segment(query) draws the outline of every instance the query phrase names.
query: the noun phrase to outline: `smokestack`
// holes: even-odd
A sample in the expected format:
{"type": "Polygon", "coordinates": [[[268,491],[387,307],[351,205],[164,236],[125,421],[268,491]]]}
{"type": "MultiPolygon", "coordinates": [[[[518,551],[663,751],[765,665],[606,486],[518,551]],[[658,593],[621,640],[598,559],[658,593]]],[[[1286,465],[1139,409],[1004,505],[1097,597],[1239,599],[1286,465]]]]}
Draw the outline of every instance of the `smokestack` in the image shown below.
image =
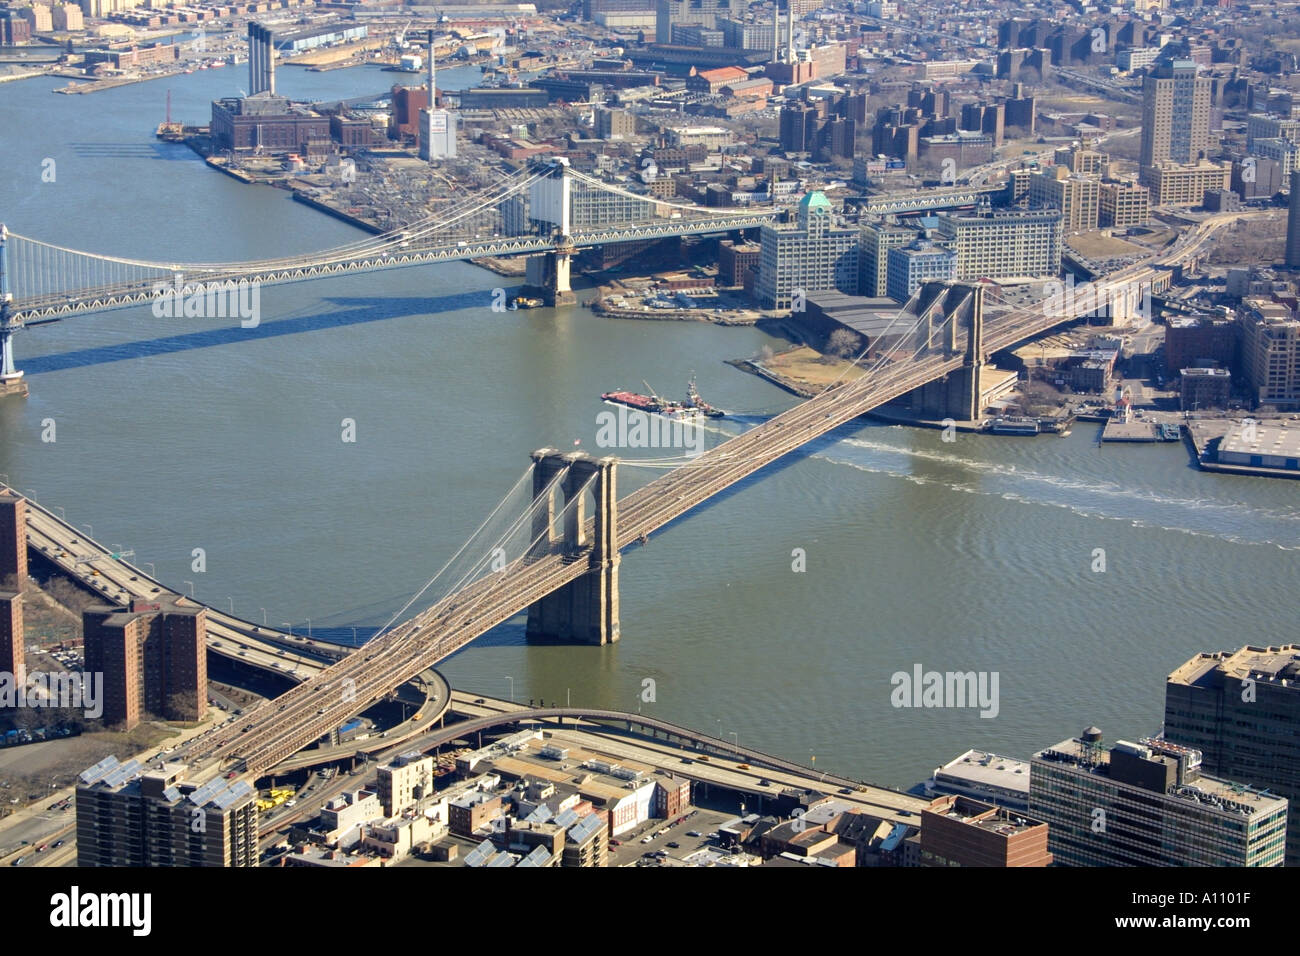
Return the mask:
{"type": "Polygon", "coordinates": [[[794,21],[793,0],[787,0],[788,24],[788,62],[792,64],[795,62],[794,21]]]}
{"type": "Polygon", "coordinates": [[[429,100],[429,107],[431,110],[436,108],[436,73],[434,57],[434,30],[428,30],[427,36],[428,76],[429,100]]]}
{"type": "Polygon", "coordinates": [[[257,23],[249,22],[248,27],[249,94],[252,95],[258,92],[259,72],[259,45],[257,39],[257,23]]]}
{"type": "Polygon", "coordinates": [[[250,22],[248,26],[249,54],[249,94],[253,95],[264,92],[275,94],[274,68],[274,48],[272,32],[258,23],[250,22]]]}

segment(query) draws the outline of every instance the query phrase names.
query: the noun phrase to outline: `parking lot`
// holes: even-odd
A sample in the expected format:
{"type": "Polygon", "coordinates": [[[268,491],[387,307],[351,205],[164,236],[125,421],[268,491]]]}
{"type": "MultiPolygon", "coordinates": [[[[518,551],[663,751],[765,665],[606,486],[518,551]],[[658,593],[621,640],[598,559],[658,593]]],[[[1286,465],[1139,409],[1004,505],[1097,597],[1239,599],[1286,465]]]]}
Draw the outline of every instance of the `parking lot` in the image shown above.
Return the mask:
{"type": "Polygon", "coordinates": [[[670,820],[653,819],[611,840],[609,866],[660,865],[663,859],[680,859],[704,846],[716,845],[715,832],[720,825],[736,817],[736,813],[712,809],[692,807],[670,820]]]}

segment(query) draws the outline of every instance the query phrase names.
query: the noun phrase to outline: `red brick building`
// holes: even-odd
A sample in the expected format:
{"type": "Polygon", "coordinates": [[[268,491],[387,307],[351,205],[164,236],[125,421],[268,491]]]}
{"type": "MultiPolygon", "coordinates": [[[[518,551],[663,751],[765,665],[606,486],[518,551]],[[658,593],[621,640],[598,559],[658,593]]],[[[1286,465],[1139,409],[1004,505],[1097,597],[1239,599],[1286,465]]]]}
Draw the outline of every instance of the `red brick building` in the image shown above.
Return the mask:
{"type": "Polygon", "coordinates": [[[658,818],[673,819],[691,807],[691,799],[690,780],[669,774],[661,778],[657,778],[653,797],[654,805],[653,815],[658,818]]]}
{"type": "Polygon", "coordinates": [[[27,574],[26,507],[25,499],[11,494],[0,494],[0,584],[12,575],[16,580],[12,583],[15,590],[21,590],[27,574]]]}
{"type": "Polygon", "coordinates": [[[139,602],[130,610],[104,605],[87,608],[83,613],[86,671],[103,674],[104,699],[103,720],[108,724],[124,724],[128,729],[136,725],[146,713],[174,720],[197,721],[206,714],[207,699],[206,650],[206,608],[176,601],[145,605],[139,602]]]}
{"type": "Polygon", "coordinates": [[[920,836],[921,866],[1018,867],[1044,867],[1051,864],[1054,855],[1048,850],[1048,825],[1023,814],[961,796],[952,795],[936,799],[929,809],[922,811],[920,836]]]}
{"type": "Polygon", "coordinates": [[[12,675],[14,686],[19,688],[25,684],[25,645],[23,631],[22,597],[20,593],[9,591],[0,591],[0,672],[12,675]]]}

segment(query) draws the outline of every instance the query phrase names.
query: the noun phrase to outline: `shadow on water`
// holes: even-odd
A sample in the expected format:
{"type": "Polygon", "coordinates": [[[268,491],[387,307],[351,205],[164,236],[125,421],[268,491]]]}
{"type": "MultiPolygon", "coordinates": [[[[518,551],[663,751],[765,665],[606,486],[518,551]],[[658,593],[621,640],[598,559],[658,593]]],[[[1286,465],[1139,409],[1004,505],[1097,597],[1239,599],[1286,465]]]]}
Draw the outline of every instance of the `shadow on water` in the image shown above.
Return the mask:
{"type": "Polygon", "coordinates": [[[475,291],[431,297],[333,298],[325,300],[343,307],[337,311],[262,322],[253,328],[242,328],[234,318],[232,325],[175,335],[28,358],[19,357],[18,364],[28,376],[240,343],[419,315],[456,311],[483,305],[484,292],[475,291]]]}

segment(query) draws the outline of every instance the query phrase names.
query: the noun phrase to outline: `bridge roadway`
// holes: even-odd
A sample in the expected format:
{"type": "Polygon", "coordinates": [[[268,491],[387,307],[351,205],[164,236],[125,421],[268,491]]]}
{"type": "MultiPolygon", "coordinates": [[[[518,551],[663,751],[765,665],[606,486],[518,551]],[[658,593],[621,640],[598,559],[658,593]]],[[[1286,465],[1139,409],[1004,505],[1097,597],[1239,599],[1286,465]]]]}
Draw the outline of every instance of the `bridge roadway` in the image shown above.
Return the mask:
{"type": "MultiPolygon", "coordinates": [[[[377,237],[373,251],[350,250],[340,256],[314,255],[236,264],[226,269],[204,264],[174,264],[172,274],[160,274],[154,278],[85,289],[72,294],[63,291],[14,300],[13,316],[26,323],[52,320],[85,312],[114,309],[152,303],[157,297],[156,286],[171,283],[173,274],[183,274],[185,283],[255,282],[260,286],[366,271],[450,261],[549,253],[562,247],[553,236],[472,237],[424,243],[418,239],[402,240],[400,232],[377,237]]],[[[575,230],[562,248],[574,250],[614,243],[692,235],[704,235],[748,229],[777,220],[775,209],[697,218],[670,218],[592,230],[575,230]]]]}
{"type": "MultiPolygon", "coordinates": [[[[517,558],[503,570],[479,579],[401,625],[348,658],[254,710],[217,744],[191,748],[182,758],[195,762],[232,760],[247,773],[261,774],[382,697],[393,688],[466,646],[474,638],[515,616],[545,595],[588,572],[588,557],[551,554],[517,558]]],[[[812,440],[917,387],[961,368],[963,357],[934,352],[914,360],[895,362],[852,382],[842,383],[718,446],[619,500],[618,540],[620,550],[683,515],[713,495],[812,440]]],[[[1165,265],[1179,262],[1198,251],[1214,231],[1242,214],[1231,214],[1207,220],[1160,263],[1135,264],[1097,283],[1102,287],[1130,288],[1153,280],[1165,265]]],[[[1032,306],[985,322],[985,353],[991,353],[1069,320],[1032,306]]]]}

